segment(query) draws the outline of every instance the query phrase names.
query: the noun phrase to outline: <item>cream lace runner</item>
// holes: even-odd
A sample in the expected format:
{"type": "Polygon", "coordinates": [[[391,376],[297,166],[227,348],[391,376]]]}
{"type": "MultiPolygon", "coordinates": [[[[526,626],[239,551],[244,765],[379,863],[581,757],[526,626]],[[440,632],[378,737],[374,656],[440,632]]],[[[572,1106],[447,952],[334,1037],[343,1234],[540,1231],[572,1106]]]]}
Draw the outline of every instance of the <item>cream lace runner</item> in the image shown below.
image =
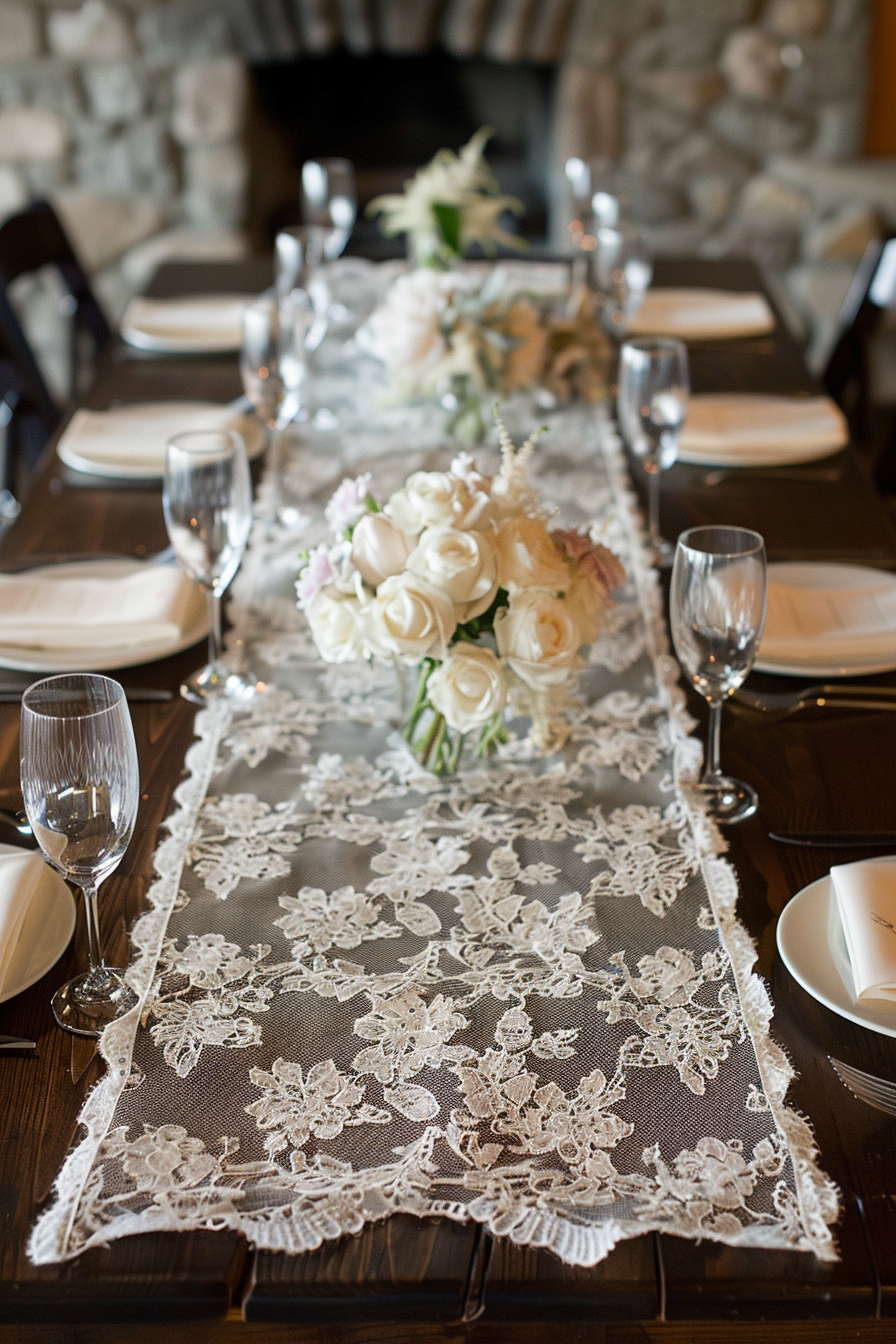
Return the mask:
{"type": "MultiPolygon", "coordinates": [[[[84,1137],[69,1155],[29,1246],[34,1262],[53,1262],[137,1231],[236,1228],[258,1247],[300,1252],[396,1212],[476,1220],[519,1243],[549,1247],[570,1264],[594,1265],[620,1240],[654,1229],[746,1246],[807,1249],[832,1260],[837,1192],[816,1164],[811,1129],[784,1101],[792,1069],[769,1035],[771,1001],[752,969],[755,949],[735,915],[737,880],[687,789],[701,761],[666,645],[656,578],[646,565],[614,435],[589,412],[554,413],[535,462],[540,491],[558,504],[567,525],[588,525],[622,556],[631,579],[583,676],[569,743],[561,756],[532,760],[519,740],[497,762],[441,783],[418,769],[397,736],[392,672],[317,662],[292,597],[298,554],[322,533],[322,506],[343,476],[369,466],[381,497],[411,470],[440,464],[439,417],[418,409],[369,416],[374,371],[349,350],[332,355],[318,382],[344,428],[292,449],[283,488],[268,478],[233,609],[244,657],[270,688],[249,712],[205,711],[157,860],[150,908],[133,930],[139,1011],[108,1031],[102,1045],[109,1070],[83,1107],[84,1137]]],[[[527,428],[526,406],[510,408],[511,429],[527,428]]]]}

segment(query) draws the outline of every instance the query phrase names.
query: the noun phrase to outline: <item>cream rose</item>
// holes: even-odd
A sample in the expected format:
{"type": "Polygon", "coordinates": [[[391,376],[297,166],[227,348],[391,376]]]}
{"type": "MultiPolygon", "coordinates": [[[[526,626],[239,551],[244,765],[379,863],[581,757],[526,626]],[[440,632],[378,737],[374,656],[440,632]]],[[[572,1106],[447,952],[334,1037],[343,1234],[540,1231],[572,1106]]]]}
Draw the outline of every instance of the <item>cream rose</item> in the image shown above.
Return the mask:
{"type": "Polygon", "coordinates": [[[578,649],[584,641],[573,612],[564,600],[542,590],[531,589],[512,596],[509,607],[500,609],[495,617],[495,634],[498,650],[521,680],[534,689],[562,683],[577,660],[578,649]]]}
{"type": "Polygon", "coordinates": [[[381,513],[367,513],[357,523],[353,530],[351,556],[352,561],[366,582],[376,589],[385,578],[401,572],[413,548],[413,540],[381,513]]]}
{"type": "Polygon", "coordinates": [[[482,533],[441,526],[425,530],[407,561],[407,569],[447,595],[454,604],[458,623],[463,623],[485,612],[491,604],[497,590],[496,559],[491,543],[482,533]]]}
{"type": "Polygon", "coordinates": [[[544,522],[537,518],[522,515],[509,517],[497,529],[494,542],[498,563],[498,580],[500,585],[512,592],[535,587],[565,592],[571,581],[570,566],[551,537],[544,522]]]}
{"type": "Polygon", "coordinates": [[[603,592],[591,575],[587,573],[577,575],[565,596],[565,601],[577,624],[584,644],[591,644],[596,638],[603,624],[606,605],[603,592]]]}
{"type": "Polygon", "coordinates": [[[344,594],[330,584],[321,589],[304,609],[316,645],[323,659],[328,662],[339,663],[357,660],[363,657],[366,650],[360,622],[362,606],[356,597],[344,594]]]}
{"type": "Polygon", "coordinates": [[[376,650],[417,661],[427,656],[443,659],[457,623],[453,604],[446,595],[415,575],[406,571],[387,578],[380,584],[375,597],[364,609],[364,630],[368,643],[376,650]]]}
{"type": "Polygon", "coordinates": [[[397,526],[408,535],[416,537],[428,527],[462,525],[470,511],[473,502],[465,483],[457,477],[442,472],[418,472],[411,475],[402,489],[391,496],[384,511],[397,526]]]}
{"type": "Polygon", "coordinates": [[[463,733],[483,725],[503,710],[507,696],[506,680],[501,663],[491,650],[466,643],[459,643],[451,649],[446,659],[430,676],[428,683],[428,696],[433,706],[442,713],[451,728],[463,733]]]}

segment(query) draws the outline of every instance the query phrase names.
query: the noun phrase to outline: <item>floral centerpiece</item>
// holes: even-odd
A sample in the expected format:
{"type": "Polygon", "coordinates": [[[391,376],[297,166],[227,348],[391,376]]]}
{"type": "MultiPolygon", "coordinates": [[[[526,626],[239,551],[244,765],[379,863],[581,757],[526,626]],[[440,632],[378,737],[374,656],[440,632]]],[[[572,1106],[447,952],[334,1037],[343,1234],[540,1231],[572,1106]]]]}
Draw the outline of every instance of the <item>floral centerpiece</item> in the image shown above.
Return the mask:
{"type": "Polygon", "coordinates": [[[439,775],[457,770],[466,736],[474,735],[479,758],[495,750],[505,738],[505,709],[531,720],[530,738],[541,751],[557,748],[565,738],[562,714],[568,683],[582,663],[581,651],[597,637],[609,596],[625,576],[617,556],[584,533],[552,529],[525,470],[539,430],[517,451],[499,420],[502,464],[495,477],[480,475],[468,453],[460,455],[446,472],[416,472],[381,508],[370,492],[370,474],[342,482],[325,511],[336,541],[309,554],[297,584],[298,599],[322,658],[335,663],[364,659],[387,659],[417,669],[415,690],[403,736],[421,763],[439,775]]]}
{"type": "Polygon", "coordinates": [[[483,156],[484,147],[492,132],[490,127],[480,129],[458,153],[444,148],[405,185],[404,193],[379,196],[368,205],[368,213],[383,215],[381,227],[388,236],[406,233],[411,258],[417,266],[450,267],[466,254],[471,245],[478,244],[485,252],[493,252],[498,245],[514,248],[524,247],[521,240],[501,227],[500,216],[507,210],[522,213],[522,203],[512,196],[503,195],[483,156]]]}

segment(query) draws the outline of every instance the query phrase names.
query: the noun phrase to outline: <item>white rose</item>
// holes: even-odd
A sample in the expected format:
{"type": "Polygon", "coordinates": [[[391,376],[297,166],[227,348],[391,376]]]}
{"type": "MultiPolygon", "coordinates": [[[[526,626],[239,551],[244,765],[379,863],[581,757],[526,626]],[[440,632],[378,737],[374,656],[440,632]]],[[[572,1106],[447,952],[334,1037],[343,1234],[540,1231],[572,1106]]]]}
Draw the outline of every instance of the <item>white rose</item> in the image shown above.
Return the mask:
{"type": "Polygon", "coordinates": [[[523,515],[507,518],[496,531],[494,543],[498,561],[498,579],[500,586],[511,592],[534,587],[563,592],[569,587],[571,579],[570,566],[551,537],[543,520],[523,515]]]}
{"type": "Polygon", "coordinates": [[[356,524],[352,536],[351,559],[365,581],[375,588],[387,577],[401,572],[413,548],[413,541],[381,513],[367,513],[356,524]]]}
{"type": "Polygon", "coordinates": [[[393,495],[383,510],[401,530],[412,536],[417,536],[428,527],[443,525],[448,526],[462,526],[471,509],[472,501],[464,481],[447,473],[435,472],[416,472],[409,477],[404,487],[393,495]]]}
{"type": "Polygon", "coordinates": [[[458,623],[463,623],[485,612],[491,604],[497,590],[496,559],[491,543],[480,533],[441,526],[426,529],[421,536],[417,545],[407,560],[407,568],[447,595],[455,605],[458,623]]]}
{"type": "Polygon", "coordinates": [[[421,269],[399,277],[389,291],[384,302],[358,331],[356,339],[361,348],[382,361],[409,393],[422,389],[429,380],[434,368],[446,353],[447,347],[442,331],[442,321],[450,300],[450,289],[445,283],[445,277],[429,269],[421,269]]]}
{"type": "Polygon", "coordinates": [[[304,609],[316,645],[323,659],[328,662],[337,663],[358,660],[365,655],[365,647],[360,620],[362,608],[356,597],[342,593],[331,584],[320,590],[304,609]]]}
{"type": "Polygon", "coordinates": [[[428,683],[428,695],[433,706],[442,713],[451,728],[462,733],[485,724],[504,709],[507,692],[505,675],[500,662],[491,650],[466,643],[459,643],[453,647],[445,661],[431,673],[428,683]]]}
{"type": "Polygon", "coordinates": [[[375,597],[364,610],[364,630],[369,644],[375,650],[419,661],[425,656],[443,659],[457,623],[453,604],[446,595],[415,575],[406,571],[385,579],[379,586],[375,597]]]}
{"type": "Polygon", "coordinates": [[[509,607],[500,609],[495,618],[495,634],[498,650],[521,680],[534,689],[562,683],[577,662],[578,649],[584,641],[573,612],[564,600],[542,590],[529,589],[512,596],[509,607]]]}

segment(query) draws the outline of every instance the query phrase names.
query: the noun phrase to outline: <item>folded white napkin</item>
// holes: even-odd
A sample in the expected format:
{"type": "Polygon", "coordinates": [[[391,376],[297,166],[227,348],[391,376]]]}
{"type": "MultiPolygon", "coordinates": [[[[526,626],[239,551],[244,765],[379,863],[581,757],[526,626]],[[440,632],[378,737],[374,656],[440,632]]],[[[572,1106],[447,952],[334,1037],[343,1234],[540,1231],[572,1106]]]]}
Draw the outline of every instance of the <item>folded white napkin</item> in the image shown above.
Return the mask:
{"type": "Polygon", "coordinates": [[[778,580],[769,570],[766,623],[758,655],[759,662],[810,664],[826,664],[896,657],[896,583],[887,575],[879,582],[869,582],[858,569],[855,586],[812,587],[778,580]]]}
{"type": "Polygon", "coordinates": [[[839,917],[852,975],[854,1000],[896,1000],[896,858],[866,861],[831,867],[831,877],[836,911],[839,917]]]}
{"type": "Polygon", "coordinates": [[[38,886],[45,870],[44,860],[40,854],[18,848],[17,852],[0,852],[0,994],[9,985],[26,965],[33,949],[34,939],[23,937],[26,921],[38,886]]]}
{"type": "Polygon", "coordinates": [[[0,646],[61,650],[105,649],[177,642],[182,636],[187,621],[195,607],[195,589],[191,580],[176,566],[145,564],[122,576],[55,577],[51,568],[21,574],[0,574],[0,646]]]}
{"type": "Polygon", "coordinates": [[[263,435],[258,421],[236,411],[232,405],[198,402],[162,402],[122,406],[103,411],[77,410],[61,436],[57,450],[62,461],[76,470],[99,471],[105,469],[149,476],[163,476],[165,467],[166,441],[175,434],[191,430],[233,428],[242,434],[250,457],[256,455],[263,445],[263,435]]]}
{"type": "Polygon", "coordinates": [[[691,398],[679,445],[679,460],[706,465],[776,465],[813,461],[840,450],[848,443],[849,433],[847,422],[837,405],[825,396],[807,398],[751,394],[698,394],[691,398]]]}
{"type": "Polygon", "coordinates": [[[721,290],[656,288],[648,291],[640,308],[629,320],[629,335],[634,336],[650,335],[676,337],[683,340],[722,339],[762,334],[772,331],[775,325],[774,313],[761,293],[745,293],[721,290]]]}
{"type": "Polygon", "coordinates": [[[241,322],[244,307],[255,296],[235,294],[214,294],[173,299],[152,299],[137,297],[130,301],[121,320],[121,334],[127,342],[141,348],[172,352],[195,351],[226,351],[239,349],[242,342],[241,322]]]}

